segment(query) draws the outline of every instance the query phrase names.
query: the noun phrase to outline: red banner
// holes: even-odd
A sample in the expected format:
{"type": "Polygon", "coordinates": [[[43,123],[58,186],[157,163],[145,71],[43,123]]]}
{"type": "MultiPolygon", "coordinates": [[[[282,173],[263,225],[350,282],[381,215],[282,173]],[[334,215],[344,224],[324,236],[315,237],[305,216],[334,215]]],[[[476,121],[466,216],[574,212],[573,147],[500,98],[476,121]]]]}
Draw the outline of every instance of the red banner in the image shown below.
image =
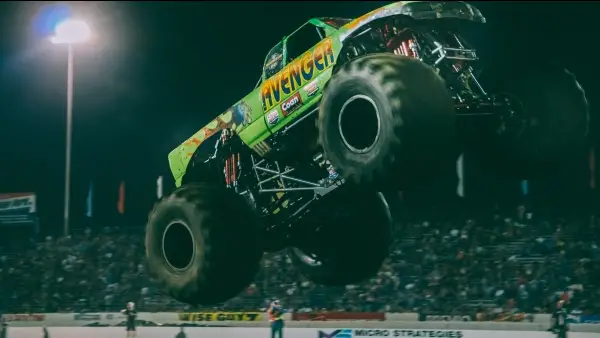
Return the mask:
{"type": "Polygon", "coordinates": [[[3,319],[8,322],[15,321],[38,321],[40,322],[45,320],[45,314],[6,314],[2,316],[2,320],[3,319]]]}
{"type": "Polygon", "coordinates": [[[292,315],[292,320],[303,321],[325,321],[348,320],[366,320],[381,321],[385,320],[385,313],[373,312],[330,312],[308,313],[298,313],[294,312],[292,315]]]}

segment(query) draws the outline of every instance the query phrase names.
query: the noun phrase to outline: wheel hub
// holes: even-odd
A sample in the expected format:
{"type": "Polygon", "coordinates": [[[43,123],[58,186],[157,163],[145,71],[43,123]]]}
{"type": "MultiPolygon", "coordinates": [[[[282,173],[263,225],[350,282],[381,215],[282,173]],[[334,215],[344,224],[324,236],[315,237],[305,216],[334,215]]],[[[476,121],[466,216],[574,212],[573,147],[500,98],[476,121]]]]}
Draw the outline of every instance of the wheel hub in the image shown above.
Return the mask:
{"type": "Polygon", "coordinates": [[[378,109],[375,103],[370,97],[363,95],[355,95],[348,99],[343,105],[340,111],[338,122],[339,132],[343,142],[350,150],[356,153],[365,153],[371,150],[375,145],[379,138],[381,126],[381,122],[378,109]]]}
{"type": "Polygon", "coordinates": [[[194,259],[196,251],[196,245],[190,227],[184,222],[180,220],[176,220],[169,224],[164,231],[162,239],[162,250],[164,258],[167,263],[172,269],[180,271],[186,270],[192,263],[194,259]]]}

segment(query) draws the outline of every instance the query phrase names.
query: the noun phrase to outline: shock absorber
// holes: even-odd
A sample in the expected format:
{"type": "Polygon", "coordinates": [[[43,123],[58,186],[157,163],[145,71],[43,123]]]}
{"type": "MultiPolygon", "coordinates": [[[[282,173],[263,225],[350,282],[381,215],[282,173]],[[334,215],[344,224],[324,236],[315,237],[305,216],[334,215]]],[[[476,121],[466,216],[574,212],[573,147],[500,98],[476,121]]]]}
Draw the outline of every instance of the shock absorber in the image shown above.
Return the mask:
{"type": "Polygon", "coordinates": [[[418,46],[413,36],[405,36],[408,34],[404,34],[401,36],[397,35],[389,39],[386,44],[389,51],[393,52],[394,54],[399,55],[416,58],[420,58],[418,46]]]}

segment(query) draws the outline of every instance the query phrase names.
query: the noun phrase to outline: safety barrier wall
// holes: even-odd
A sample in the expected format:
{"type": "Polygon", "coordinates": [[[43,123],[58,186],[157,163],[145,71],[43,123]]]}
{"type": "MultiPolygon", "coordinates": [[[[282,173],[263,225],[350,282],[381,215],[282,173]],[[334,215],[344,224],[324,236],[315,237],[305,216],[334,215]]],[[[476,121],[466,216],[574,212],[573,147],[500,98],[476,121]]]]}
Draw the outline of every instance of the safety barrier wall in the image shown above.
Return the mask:
{"type": "MultiPolygon", "coordinates": [[[[521,331],[517,332],[469,330],[451,330],[381,329],[352,329],[322,330],[311,328],[286,328],[284,334],[285,338],[350,338],[373,337],[405,337],[450,338],[505,338],[509,335],[515,335],[520,338],[551,338],[555,336],[549,332],[521,331]]],[[[187,327],[183,329],[187,338],[205,338],[209,337],[230,338],[270,338],[270,328],[194,328],[187,327]]],[[[79,338],[83,337],[90,338],[125,337],[124,328],[112,327],[53,327],[48,329],[50,338],[79,338]]],[[[143,327],[138,329],[138,336],[145,338],[166,338],[175,337],[182,330],[176,327],[143,327]]],[[[42,328],[24,327],[10,327],[7,333],[7,338],[29,338],[39,336],[42,332],[42,328]]],[[[600,338],[600,333],[569,332],[569,338],[600,338]]]]}
{"type": "MultiPolygon", "coordinates": [[[[384,321],[378,320],[367,321],[358,319],[346,320],[336,320],[324,319],[312,321],[292,320],[290,314],[285,314],[286,326],[292,328],[331,328],[348,327],[414,329],[445,329],[478,330],[533,331],[539,331],[547,329],[550,323],[550,315],[535,315],[533,322],[486,322],[464,321],[454,318],[443,318],[439,316],[422,321],[418,321],[418,315],[411,313],[403,314],[386,314],[384,321]]],[[[148,313],[140,312],[137,319],[158,324],[173,324],[177,325],[188,324],[201,324],[237,327],[268,327],[269,323],[265,315],[260,312],[200,312],[178,313],[148,313]]],[[[52,327],[84,326],[96,323],[113,326],[123,324],[126,318],[123,314],[117,313],[50,313],[46,314],[6,314],[2,317],[13,327],[39,327],[43,326],[52,327]]],[[[600,328],[599,324],[571,324],[571,330],[579,332],[597,332],[600,328]]]]}

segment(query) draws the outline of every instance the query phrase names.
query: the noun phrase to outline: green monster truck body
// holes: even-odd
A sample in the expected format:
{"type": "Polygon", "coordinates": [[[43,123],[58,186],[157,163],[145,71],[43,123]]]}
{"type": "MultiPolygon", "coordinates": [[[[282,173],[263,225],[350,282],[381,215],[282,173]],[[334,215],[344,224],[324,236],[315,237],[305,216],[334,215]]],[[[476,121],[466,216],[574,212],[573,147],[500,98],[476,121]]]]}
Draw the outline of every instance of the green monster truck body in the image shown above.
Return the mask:
{"type": "MultiPolygon", "coordinates": [[[[333,65],[341,47],[339,39],[339,32],[316,18],[306,24],[322,28],[329,35],[310,50],[282,68],[283,60],[288,53],[272,53],[273,60],[266,60],[261,82],[251,93],[235,104],[192,136],[169,154],[169,164],[178,186],[179,186],[188,164],[196,150],[206,139],[226,128],[232,129],[246,145],[258,154],[262,154],[265,150],[260,147],[264,141],[287,126],[317,105],[322,95],[322,88],[331,77],[333,65]],[[281,70],[271,77],[265,77],[271,67],[281,70]],[[283,106],[287,101],[289,105],[283,106]]],[[[285,46],[289,38],[285,38],[278,46],[285,46]]]]}
{"type": "Polygon", "coordinates": [[[473,8],[469,6],[470,11],[442,11],[432,5],[427,14],[425,10],[417,11],[410,4],[428,4],[422,1],[402,1],[372,11],[354,20],[335,18],[314,18],[285,38],[272,49],[266,58],[260,82],[254,90],[201,129],[169,154],[169,164],[178,187],[195,150],[207,139],[226,128],[231,128],[246,145],[260,155],[264,153],[262,142],[291,124],[297,119],[313,109],[319,102],[326,84],[331,79],[332,71],[343,45],[343,39],[364,25],[374,20],[397,15],[405,15],[417,18],[457,18],[484,22],[483,17],[473,8]],[[322,39],[318,43],[299,55],[290,56],[287,47],[289,41],[293,39],[295,34],[302,30],[311,30],[315,40],[322,39]],[[296,98],[294,105],[286,111],[281,105],[292,98],[296,98]]]}
{"type": "Polygon", "coordinates": [[[464,2],[402,1],[374,10],[356,19],[326,18],[312,19],[272,48],[265,58],[262,75],[255,89],[167,155],[177,189],[157,203],[148,220],[146,241],[149,270],[168,293],[176,299],[191,304],[210,304],[230,299],[251,282],[263,253],[287,249],[292,263],[311,281],[325,285],[348,285],[374,275],[386,257],[391,239],[392,218],[383,192],[415,187],[435,176],[443,166],[454,163],[460,151],[469,151],[493,169],[519,176],[532,176],[540,166],[555,165],[583,147],[587,133],[588,109],[586,97],[572,74],[560,67],[511,63],[509,68],[478,74],[476,52],[460,34],[461,30],[486,22],[478,9],[464,2]]]}

